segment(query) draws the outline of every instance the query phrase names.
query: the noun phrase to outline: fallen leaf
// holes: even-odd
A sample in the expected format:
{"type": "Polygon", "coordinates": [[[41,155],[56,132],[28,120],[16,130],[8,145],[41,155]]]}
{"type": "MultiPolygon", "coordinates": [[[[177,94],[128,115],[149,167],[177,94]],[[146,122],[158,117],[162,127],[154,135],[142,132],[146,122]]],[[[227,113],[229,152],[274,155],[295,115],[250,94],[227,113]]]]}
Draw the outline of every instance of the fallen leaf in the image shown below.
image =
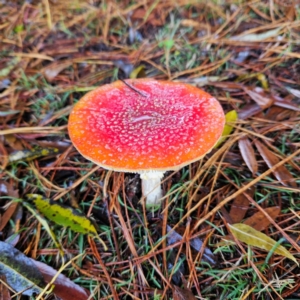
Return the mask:
{"type": "Polygon", "coordinates": [[[42,290],[42,288],[45,284],[42,275],[38,269],[33,263],[30,258],[26,256],[21,252],[10,245],[4,242],[0,242],[0,274],[5,275],[8,285],[16,291],[21,293],[24,295],[31,296],[35,294],[39,294],[42,290]]]}
{"type": "MultiPolygon", "coordinates": [[[[10,221],[13,215],[18,207],[19,204],[16,202],[11,202],[7,205],[5,205],[5,210],[0,220],[0,231],[1,231],[5,228],[6,224],[10,221]]],[[[0,182],[0,196],[3,195],[13,198],[17,198],[19,197],[19,193],[17,189],[14,188],[11,184],[4,182],[0,182]]]]}
{"type": "MultiPolygon", "coordinates": [[[[56,278],[54,282],[54,288],[52,291],[54,294],[63,300],[85,300],[89,298],[88,292],[83,288],[76,284],[64,275],[60,273],[56,278]]],[[[39,270],[43,277],[46,283],[50,283],[53,277],[57,275],[57,271],[44,263],[31,259],[32,261],[39,270]]]]}
{"type": "MultiPolygon", "coordinates": [[[[267,229],[271,222],[269,220],[265,215],[265,214],[259,211],[254,214],[243,222],[243,224],[250,226],[256,230],[261,231],[267,229]]],[[[234,208],[234,202],[233,202],[230,214],[232,221],[232,222],[237,223],[241,221],[241,217],[243,212],[246,213],[247,210],[243,211],[235,211],[238,210],[234,208]]],[[[280,207],[276,206],[275,207],[271,207],[263,209],[274,221],[280,212],[280,207]]],[[[225,242],[232,241],[234,240],[232,236],[233,235],[227,235],[222,238],[225,242]]],[[[241,199],[247,200],[249,206],[249,201],[244,197],[241,199]]],[[[253,194],[254,193],[254,189],[252,189],[251,193],[253,194]]],[[[241,197],[237,197],[237,199],[239,198],[241,197]]],[[[238,195],[241,196],[243,195],[238,195]]]]}
{"type": "MultiPolygon", "coordinates": [[[[246,219],[243,223],[259,231],[263,231],[263,230],[267,229],[271,222],[269,220],[265,215],[265,214],[260,211],[258,211],[250,217],[246,219]]],[[[264,209],[264,210],[274,221],[280,212],[280,207],[276,206],[272,207],[269,207],[264,209]]]]}
{"type": "Polygon", "coordinates": [[[90,220],[83,214],[77,210],[70,207],[65,206],[56,202],[53,202],[48,199],[43,198],[41,195],[35,194],[28,194],[27,199],[31,200],[35,205],[39,212],[45,216],[45,217],[59,225],[70,228],[76,232],[85,234],[89,233],[97,235],[97,232],[94,226],[90,220]]]}
{"type": "Polygon", "coordinates": [[[229,123],[234,123],[237,121],[238,117],[238,115],[236,111],[234,110],[230,110],[232,111],[227,112],[225,116],[225,119],[226,123],[223,130],[221,138],[219,140],[215,146],[215,148],[220,147],[218,146],[226,140],[226,139],[231,133],[233,129],[233,126],[229,123]]]}
{"type": "MultiPolygon", "coordinates": [[[[237,223],[241,222],[244,218],[248,210],[250,202],[249,201],[247,198],[244,194],[239,194],[234,200],[231,206],[230,212],[229,214],[233,223],[237,223]]],[[[253,192],[254,194],[254,189],[252,189],[246,194],[249,194],[252,198],[253,192]]]]}
{"type": "MultiPolygon", "coordinates": [[[[40,213],[44,215],[45,217],[59,225],[69,228],[76,232],[86,234],[90,234],[96,237],[102,244],[106,251],[107,247],[103,240],[100,238],[95,227],[89,218],[88,218],[83,214],[79,211],[70,207],[49,200],[44,198],[40,195],[36,194],[27,194],[27,199],[33,201],[33,202],[40,213]]],[[[49,231],[50,234],[53,231],[49,231]]],[[[40,218],[38,214],[36,215],[40,218]]]]}
{"type": "Polygon", "coordinates": [[[285,109],[281,107],[277,106],[273,106],[266,112],[265,117],[266,118],[269,120],[282,121],[291,118],[293,114],[293,111],[289,110],[290,109],[285,109]]]}
{"type": "Polygon", "coordinates": [[[245,138],[241,138],[238,142],[238,146],[240,150],[242,157],[250,171],[252,172],[253,176],[257,173],[258,169],[258,164],[256,159],[254,150],[250,141],[247,137],[243,137],[245,138]]]}
{"type": "Polygon", "coordinates": [[[40,71],[45,76],[47,80],[51,82],[57,75],[65,69],[72,65],[73,62],[68,60],[69,61],[59,61],[51,63],[44,68],[40,71]]]}
{"type": "Polygon", "coordinates": [[[176,300],[197,300],[197,299],[194,295],[191,290],[186,288],[184,289],[181,288],[177,286],[174,286],[174,289],[172,290],[173,294],[173,299],[176,300]]]}
{"type": "Polygon", "coordinates": [[[290,259],[298,264],[296,259],[287,249],[280,245],[276,245],[277,243],[276,241],[264,234],[245,224],[240,223],[238,224],[234,224],[232,225],[228,224],[231,232],[239,241],[243,242],[248,245],[253,246],[269,251],[273,250],[277,254],[281,255],[290,259]]]}
{"type": "Polygon", "coordinates": [[[1,217],[0,224],[0,231],[2,231],[5,227],[6,225],[10,220],[17,208],[19,204],[16,202],[11,202],[6,209],[4,213],[1,217]]]}
{"type": "MultiPolygon", "coordinates": [[[[285,186],[291,186],[297,188],[297,185],[294,178],[288,170],[284,165],[281,165],[281,166],[273,170],[273,173],[277,180],[283,184],[285,186]]],[[[275,165],[280,162],[280,158],[279,158],[270,150],[264,145],[260,142],[256,140],[257,141],[254,141],[256,147],[262,157],[270,169],[275,165]]]]}
{"type": "Polygon", "coordinates": [[[244,120],[256,115],[262,112],[262,108],[257,104],[256,103],[253,103],[246,105],[241,109],[240,109],[238,113],[239,119],[244,120]]]}
{"type": "Polygon", "coordinates": [[[140,66],[136,68],[130,73],[129,78],[133,79],[146,77],[145,68],[145,66],[144,65],[140,65],[140,66]]]}
{"type": "Polygon", "coordinates": [[[265,109],[269,107],[273,104],[275,100],[262,89],[260,88],[256,88],[252,90],[248,88],[244,88],[245,92],[263,109],[265,109]]]}
{"type": "Polygon", "coordinates": [[[57,154],[59,151],[58,149],[54,148],[36,148],[38,149],[26,150],[21,150],[12,152],[9,156],[9,161],[10,163],[15,162],[31,161],[40,157],[42,157],[49,156],[53,154],[57,154]]]}
{"type": "Polygon", "coordinates": [[[256,76],[257,78],[260,82],[262,86],[265,91],[269,90],[269,84],[267,79],[265,75],[265,74],[262,73],[258,73],[256,76]]]}
{"type": "MultiPolygon", "coordinates": [[[[174,230],[173,230],[171,226],[167,225],[167,234],[168,232],[167,239],[168,245],[170,245],[182,240],[182,235],[181,235],[174,230]]],[[[216,259],[212,252],[209,248],[205,247],[203,253],[203,259],[208,262],[212,264],[216,264],[216,259]]],[[[203,243],[199,238],[194,238],[189,241],[191,247],[193,247],[197,252],[202,251],[203,243]]]]}
{"type": "Polygon", "coordinates": [[[286,101],[277,96],[274,96],[275,100],[274,105],[284,108],[299,112],[300,111],[300,107],[297,105],[289,101],[286,101]]]}
{"type": "Polygon", "coordinates": [[[168,14],[168,10],[163,8],[159,6],[159,2],[153,2],[154,6],[150,9],[146,10],[145,8],[139,8],[133,11],[131,18],[133,20],[141,19],[145,22],[155,27],[164,26],[162,25],[166,24],[166,20],[165,20],[168,14]]]}
{"type": "Polygon", "coordinates": [[[5,136],[5,142],[14,150],[23,150],[24,148],[22,143],[19,138],[18,139],[15,135],[11,134],[9,134],[5,136]]]}
{"type": "Polygon", "coordinates": [[[56,236],[49,226],[46,220],[27,203],[24,200],[22,203],[31,213],[41,224],[45,229],[49,235],[52,239],[54,243],[59,250],[61,255],[64,255],[64,253],[63,249],[58,240],[56,236]]]}

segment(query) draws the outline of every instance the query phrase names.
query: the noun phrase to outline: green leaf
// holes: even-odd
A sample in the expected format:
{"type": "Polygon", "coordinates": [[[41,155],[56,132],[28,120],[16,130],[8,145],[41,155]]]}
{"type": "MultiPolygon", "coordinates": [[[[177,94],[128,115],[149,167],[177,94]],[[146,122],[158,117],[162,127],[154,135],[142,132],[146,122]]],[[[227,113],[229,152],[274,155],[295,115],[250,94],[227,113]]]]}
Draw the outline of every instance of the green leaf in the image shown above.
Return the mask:
{"type": "Polygon", "coordinates": [[[131,72],[129,76],[131,79],[142,78],[146,77],[145,68],[145,66],[144,65],[140,65],[140,66],[136,68],[131,72]]]}
{"type": "Polygon", "coordinates": [[[12,288],[17,292],[22,292],[23,295],[33,296],[31,295],[35,294],[39,294],[43,290],[42,288],[45,284],[43,277],[41,273],[31,259],[26,256],[21,252],[9,244],[0,241],[0,274],[5,275],[8,285],[12,288]]]}
{"type": "Polygon", "coordinates": [[[238,114],[237,114],[236,110],[232,110],[227,113],[226,112],[225,119],[226,123],[223,130],[222,135],[218,142],[217,143],[214,148],[215,148],[219,147],[220,143],[221,145],[231,133],[233,129],[233,126],[229,124],[231,123],[235,123],[236,122],[238,118],[238,114]]]}
{"type": "Polygon", "coordinates": [[[245,224],[240,223],[232,225],[229,225],[231,232],[234,236],[236,238],[240,241],[245,243],[248,245],[257,247],[268,251],[272,251],[277,254],[284,256],[292,260],[298,264],[298,263],[295,257],[286,249],[282,246],[280,245],[276,246],[277,242],[263,233],[260,232],[245,224]]]}
{"type": "Polygon", "coordinates": [[[46,220],[38,213],[27,203],[26,202],[22,202],[22,203],[32,214],[38,220],[48,233],[49,235],[52,239],[56,246],[60,251],[61,256],[63,257],[64,253],[63,249],[56,237],[54,233],[49,226],[46,220]]]}
{"type": "Polygon", "coordinates": [[[43,214],[46,218],[54,222],[59,225],[61,225],[65,227],[69,227],[76,232],[86,234],[92,234],[97,235],[97,231],[91,221],[84,215],[78,211],[74,209],[49,200],[44,198],[40,195],[36,194],[28,194],[27,197],[30,200],[32,200],[39,212],[43,214]]]}

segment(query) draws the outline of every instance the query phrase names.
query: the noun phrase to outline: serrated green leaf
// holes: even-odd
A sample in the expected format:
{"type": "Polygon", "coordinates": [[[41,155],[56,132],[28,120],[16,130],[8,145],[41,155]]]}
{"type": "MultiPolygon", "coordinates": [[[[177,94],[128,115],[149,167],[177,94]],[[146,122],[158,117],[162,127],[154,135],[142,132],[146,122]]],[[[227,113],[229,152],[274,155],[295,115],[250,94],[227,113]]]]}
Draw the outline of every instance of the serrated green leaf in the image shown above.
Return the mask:
{"type": "Polygon", "coordinates": [[[226,140],[226,139],[231,133],[233,129],[233,126],[229,124],[231,123],[235,123],[236,122],[238,118],[238,114],[237,114],[236,110],[232,110],[227,113],[226,112],[225,119],[226,123],[223,130],[222,135],[218,142],[217,143],[214,148],[220,147],[218,146],[226,140]]]}
{"type": "Polygon", "coordinates": [[[0,241],[0,274],[5,275],[8,285],[12,288],[17,292],[22,292],[23,296],[24,295],[32,296],[34,294],[38,294],[44,289],[41,287],[46,286],[42,275],[31,259],[26,256],[21,252],[13,247],[9,244],[0,241]]]}
{"type": "Polygon", "coordinates": [[[41,195],[35,194],[28,194],[27,197],[30,200],[32,200],[39,212],[43,214],[45,217],[59,225],[61,225],[65,227],[69,227],[76,232],[86,234],[90,233],[91,234],[98,234],[94,226],[90,220],[84,215],[78,211],[70,207],[65,206],[55,202],[52,202],[48,199],[43,198],[41,195]]]}
{"type": "Polygon", "coordinates": [[[248,245],[253,246],[269,251],[273,250],[274,253],[281,255],[288,258],[292,260],[296,263],[298,264],[297,260],[296,259],[287,249],[280,245],[276,246],[277,242],[263,233],[262,233],[247,225],[245,224],[239,223],[237,224],[229,225],[231,232],[238,240],[247,244],[248,245]]]}

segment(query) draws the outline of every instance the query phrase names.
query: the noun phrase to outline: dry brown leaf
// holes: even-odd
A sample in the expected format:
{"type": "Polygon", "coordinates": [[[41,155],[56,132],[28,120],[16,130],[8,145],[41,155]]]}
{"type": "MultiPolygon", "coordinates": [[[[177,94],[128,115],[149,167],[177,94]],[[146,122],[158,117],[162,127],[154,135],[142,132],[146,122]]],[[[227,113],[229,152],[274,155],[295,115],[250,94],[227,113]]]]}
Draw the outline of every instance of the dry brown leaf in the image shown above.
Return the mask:
{"type": "Polygon", "coordinates": [[[288,6],[285,11],[285,15],[286,17],[289,21],[293,21],[297,19],[297,15],[298,15],[296,7],[297,6],[293,4],[289,6],[288,6]]]}
{"type": "Polygon", "coordinates": [[[252,103],[248,105],[246,105],[241,109],[238,112],[238,116],[240,120],[244,120],[249,118],[262,112],[262,108],[257,104],[256,103],[252,103]]]}
{"type": "MultiPolygon", "coordinates": [[[[257,141],[254,141],[255,145],[259,152],[262,157],[270,169],[275,165],[280,162],[280,158],[279,158],[270,150],[264,145],[260,142],[256,140],[257,141]]],[[[296,182],[293,180],[295,180],[291,174],[288,170],[284,165],[282,165],[274,170],[273,169],[273,173],[277,180],[280,182],[285,186],[291,186],[296,188],[297,186],[296,182]]]]}
{"type": "Polygon", "coordinates": [[[263,89],[259,88],[256,88],[252,90],[247,88],[244,88],[245,92],[263,109],[265,109],[269,107],[274,103],[274,99],[269,95],[266,94],[263,89]]]}
{"type": "MultiPolygon", "coordinates": [[[[0,224],[0,230],[1,232],[12,217],[16,210],[19,204],[20,203],[15,202],[11,202],[1,217],[0,224]]],[[[19,193],[18,190],[14,189],[14,188],[11,184],[4,182],[0,182],[0,196],[3,195],[9,196],[9,197],[13,198],[17,198],[19,197],[19,193]]]]}
{"type": "MultiPolygon", "coordinates": [[[[190,239],[189,243],[191,247],[197,251],[198,252],[203,250],[203,254],[202,259],[208,262],[213,265],[216,264],[216,258],[208,247],[203,247],[203,243],[200,238],[196,237],[197,238],[190,239]]],[[[167,225],[167,234],[168,232],[167,241],[168,245],[170,245],[182,240],[183,239],[182,235],[173,230],[171,226],[167,225]]]]}
{"type": "MultiPolygon", "coordinates": [[[[243,194],[239,194],[234,200],[231,206],[230,213],[229,212],[232,221],[233,223],[237,223],[241,222],[244,218],[249,207],[249,201],[245,195],[243,194]]],[[[251,197],[253,196],[254,190],[255,189],[251,189],[247,194],[251,197]]]]}
{"type": "Polygon", "coordinates": [[[281,101],[279,97],[276,97],[276,100],[274,101],[274,105],[284,108],[299,112],[300,110],[300,108],[295,104],[289,101],[282,100],[281,101]]]}
{"type": "Polygon", "coordinates": [[[252,172],[253,176],[257,173],[258,169],[258,164],[256,159],[254,150],[250,141],[246,136],[238,141],[238,144],[242,157],[250,171],[252,172]]]}
{"type": "Polygon", "coordinates": [[[54,62],[50,64],[40,71],[44,74],[44,75],[48,81],[52,81],[57,75],[65,69],[69,67],[73,62],[70,60],[66,60],[68,61],[62,61],[54,62]]]}
{"type": "Polygon", "coordinates": [[[83,288],[76,284],[72,281],[62,274],[57,275],[57,271],[51,267],[41,262],[32,259],[30,260],[34,263],[41,273],[46,283],[50,283],[55,276],[57,276],[54,282],[54,288],[53,290],[54,294],[64,300],[74,300],[72,299],[81,300],[85,300],[89,299],[89,293],[83,288]]]}
{"type": "Polygon", "coordinates": [[[177,286],[174,286],[173,293],[173,299],[176,300],[195,300],[197,299],[193,294],[191,290],[186,288],[184,289],[181,288],[177,286]]]}
{"type": "Polygon", "coordinates": [[[131,17],[132,20],[135,20],[142,19],[153,26],[163,26],[165,23],[165,21],[167,10],[162,8],[158,6],[156,6],[149,14],[148,11],[143,8],[139,8],[134,11],[131,17]]]}
{"type": "Polygon", "coordinates": [[[283,108],[278,106],[273,106],[266,112],[265,116],[268,120],[281,121],[288,118],[292,117],[293,113],[293,111],[286,109],[283,108]]]}
{"type": "Polygon", "coordinates": [[[14,150],[23,150],[24,148],[21,141],[14,135],[10,135],[10,134],[5,136],[5,142],[14,150]]]}
{"type": "Polygon", "coordinates": [[[17,208],[19,204],[20,203],[15,202],[11,202],[7,209],[6,209],[4,213],[1,217],[0,224],[0,231],[2,231],[5,227],[6,225],[12,217],[17,208]]]}
{"type": "MultiPolygon", "coordinates": [[[[248,225],[255,229],[259,231],[263,231],[263,230],[267,229],[270,224],[270,222],[264,214],[260,211],[257,212],[247,219],[242,223],[248,225]]],[[[279,206],[275,206],[273,207],[269,207],[264,209],[264,210],[274,221],[280,212],[280,208],[279,206]]]]}

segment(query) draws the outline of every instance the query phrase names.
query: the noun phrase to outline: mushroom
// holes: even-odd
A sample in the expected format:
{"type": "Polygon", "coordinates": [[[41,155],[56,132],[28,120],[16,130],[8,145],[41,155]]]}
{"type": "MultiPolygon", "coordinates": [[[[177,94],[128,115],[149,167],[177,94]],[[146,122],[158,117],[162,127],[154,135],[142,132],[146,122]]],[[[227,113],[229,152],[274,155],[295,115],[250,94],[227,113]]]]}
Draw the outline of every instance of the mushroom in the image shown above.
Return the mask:
{"type": "Polygon", "coordinates": [[[225,121],[223,109],[217,100],[207,93],[191,85],[176,82],[164,81],[159,81],[152,79],[133,79],[124,81],[119,81],[99,87],[85,95],[74,107],[69,118],[68,128],[70,137],[75,147],[84,157],[106,169],[118,171],[139,173],[142,180],[142,192],[146,199],[146,206],[158,205],[162,196],[161,180],[165,172],[169,170],[177,170],[182,167],[198,160],[211,150],[221,136],[225,121]]]}

